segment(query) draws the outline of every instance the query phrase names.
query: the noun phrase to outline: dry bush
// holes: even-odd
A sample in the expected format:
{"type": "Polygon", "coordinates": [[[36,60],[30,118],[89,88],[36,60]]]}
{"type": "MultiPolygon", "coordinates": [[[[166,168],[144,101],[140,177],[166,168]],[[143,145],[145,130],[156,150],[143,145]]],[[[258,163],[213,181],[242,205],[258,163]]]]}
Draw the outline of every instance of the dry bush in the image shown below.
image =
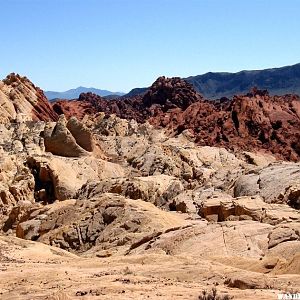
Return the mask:
{"type": "Polygon", "coordinates": [[[209,292],[205,290],[202,291],[202,295],[199,295],[198,299],[201,300],[228,300],[233,299],[233,297],[228,295],[217,295],[217,290],[215,287],[209,292]]]}

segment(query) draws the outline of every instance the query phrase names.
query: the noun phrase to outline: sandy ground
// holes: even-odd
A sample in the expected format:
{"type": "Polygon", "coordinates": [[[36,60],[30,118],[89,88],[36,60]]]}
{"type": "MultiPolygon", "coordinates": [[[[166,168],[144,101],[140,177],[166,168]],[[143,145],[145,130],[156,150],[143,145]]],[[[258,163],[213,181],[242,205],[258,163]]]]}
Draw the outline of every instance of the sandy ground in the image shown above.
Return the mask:
{"type": "Polygon", "coordinates": [[[198,261],[190,257],[162,255],[162,254],[143,255],[103,258],[82,258],[57,248],[47,246],[43,244],[10,237],[0,237],[0,299],[6,300],[29,299],[156,299],[198,299],[203,290],[211,290],[212,287],[216,286],[218,294],[232,296],[236,299],[277,299],[278,290],[264,289],[258,290],[229,288],[224,284],[227,274],[239,273],[241,270],[225,266],[219,263],[206,260],[198,261]]]}

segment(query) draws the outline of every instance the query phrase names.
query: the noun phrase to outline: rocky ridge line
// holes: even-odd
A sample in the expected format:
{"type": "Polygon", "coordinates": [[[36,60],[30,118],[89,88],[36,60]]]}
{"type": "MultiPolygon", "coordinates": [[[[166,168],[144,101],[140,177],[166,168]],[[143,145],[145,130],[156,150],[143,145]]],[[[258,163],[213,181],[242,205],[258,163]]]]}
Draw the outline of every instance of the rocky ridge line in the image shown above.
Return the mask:
{"type": "Polygon", "coordinates": [[[21,118],[25,118],[26,120],[55,121],[58,119],[58,115],[53,110],[50,104],[41,89],[37,87],[30,81],[26,78],[14,73],[10,73],[4,80],[0,81],[0,104],[1,108],[0,119],[0,123],[4,123],[21,118]]]}
{"type": "Polygon", "coordinates": [[[232,150],[259,151],[274,154],[277,158],[297,162],[300,158],[300,97],[295,95],[270,96],[267,91],[262,91],[255,89],[245,95],[234,96],[232,101],[224,97],[215,101],[207,101],[197,94],[190,84],[178,78],[171,78],[159,77],[143,97],[139,96],[125,99],[108,101],[92,94],[81,94],[78,100],[70,101],[58,101],[52,106],[57,113],[64,113],[68,119],[72,114],[82,119],[85,114],[92,115],[98,112],[103,112],[108,115],[113,114],[128,120],[133,119],[140,123],[147,121],[157,128],[167,128],[171,135],[177,135],[187,129],[198,145],[219,146],[232,150]]]}

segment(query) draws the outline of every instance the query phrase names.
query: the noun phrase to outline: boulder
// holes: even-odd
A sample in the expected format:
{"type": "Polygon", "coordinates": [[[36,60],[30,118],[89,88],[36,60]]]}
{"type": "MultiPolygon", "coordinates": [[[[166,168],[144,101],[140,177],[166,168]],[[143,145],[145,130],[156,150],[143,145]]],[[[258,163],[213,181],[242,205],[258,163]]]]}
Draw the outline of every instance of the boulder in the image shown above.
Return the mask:
{"type": "Polygon", "coordinates": [[[269,233],[268,238],[269,238],[268,247],[269,249],[274,247],[283,242],[290,241],[300,241],[300,223],[290,223],[288,224],[282,224],[278,225],[269,233]]]}
{"type": "Polygon", "coordinates": [[[36,185],[36,192],[38,197],[42,190],[42,195],[46,194],[47,198],[47,203],[57,200],[63,200],[75,197],[82,186],[90,180],[109,178],[115,178],[122,177],[126,174],[120,165],[112,163],[92,157],[78,158],[71,158],[47,156],[35,156],[27,158],[27,162],[35,177],[36,185]]]}
{"type": "Polygon", "coordinates": [[[75,139],[77,144],[82,148],[89,152],[93,152],[95,146],[94,143],[93,136],[91,132],[84,124],[79,121],[78,121],[76,117],[71,117],[68,121],[66,125],[67,128],[75,139]]]}
{"type": "Polygon", "coordinates": [[[87,156],[92,153],[88,152],[93,150],[93,144],[92,135],[84,125],[80,123],[74,118],[67,122],[64,116],[62,114],[56,124],[50,123],[47,124],[44,131],[44,136],[45,150],[52,153],[56,155],[68,157],[78,157],[87,156]]]}
{"type": "Polygon", "coordinates": [[[253,173],[242,175],[236,182],[234,188],[234,194],[236,197],[241,196],[253,196],[258,194],[268,203],[286,203],[295,208],[299,208],[300,198],[299,181],[300,183],[300,164],[284,163],[274,163],[253,173]]]}
{"type": "Polygon", "coordinates": [[[218,215],[217,221],[221,222],[227,220],[239,220],[248,219],[270,224],[273,225],[289,222],[300,221],[300,213],[286,205],[278,204],[266,204],[260,196],[232,198],[226,195],[220,194],[203,200],[199,207],[199,214],[207,219],[211,215],[218,215]]]}

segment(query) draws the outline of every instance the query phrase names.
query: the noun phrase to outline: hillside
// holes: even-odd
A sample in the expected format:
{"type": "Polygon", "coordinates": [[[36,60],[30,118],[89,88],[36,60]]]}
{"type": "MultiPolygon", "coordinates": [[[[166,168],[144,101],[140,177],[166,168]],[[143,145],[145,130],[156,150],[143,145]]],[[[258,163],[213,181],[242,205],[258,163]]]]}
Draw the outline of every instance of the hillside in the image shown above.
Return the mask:
{"type": "MultiPolygon", "coordinates": [[[[211,72],[201,75],[187,77],[185,80],[193,85],[196,91],[203,95],[206,99],[215,99],[223,97],[231,98],[235,95],[244,94],[248,92],[251,88],[255,86],[260,89],[267,89],[271,95],[300,94],[300,63],[291,66],[287,66],[279,68],[266,69],[262,70],[242,71],[236,73],[218,72],[211,72]]],[[[126,96],[135,96],[146,92],[147,88],[135,88],[129,92],[126,96]]]]}

